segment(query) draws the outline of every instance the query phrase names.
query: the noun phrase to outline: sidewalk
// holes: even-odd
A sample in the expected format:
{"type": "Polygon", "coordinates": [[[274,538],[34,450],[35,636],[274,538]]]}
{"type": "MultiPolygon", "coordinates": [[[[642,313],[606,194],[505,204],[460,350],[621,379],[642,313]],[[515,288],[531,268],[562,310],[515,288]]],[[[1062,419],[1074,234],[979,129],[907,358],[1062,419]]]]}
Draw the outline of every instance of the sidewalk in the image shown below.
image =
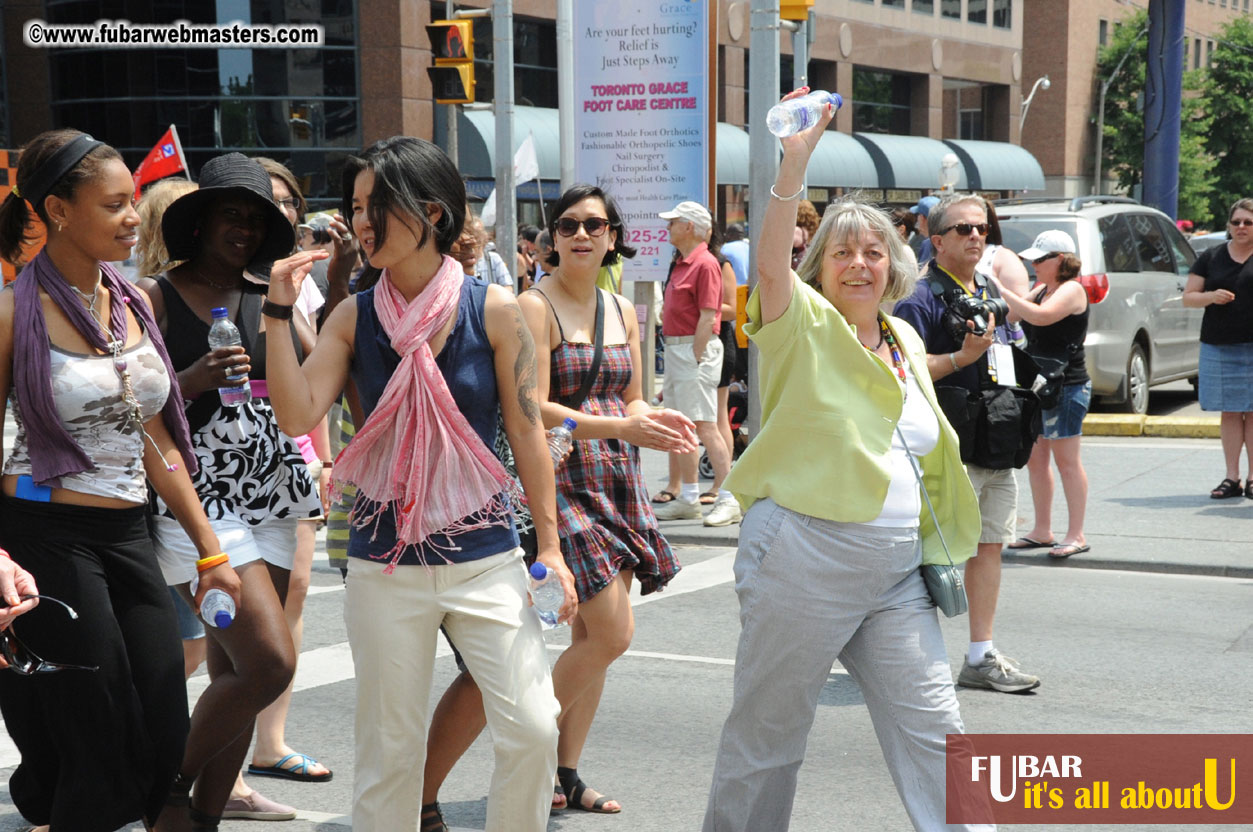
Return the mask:
{"type": "MultiPolygon", "coordinates": [[[[1253,578],[1253,499],[1211,500],[1207,495],[1222,476],[1221,450],[1217,440],[1181,439],[1110,439],[1085,437],[1082,455],[1090,485],[1085,533],[1092,551],[1059,562],[1049,558],[1045,549],[1020,552],[1005,549],[1003,562],[1037,565],[1253,578]]],[[[662,522],[661,529],[671,543],[716,546],[737,546],[739,525],[711,529],[693,520],[662,522]]],[[[644,450],[641,458],[649,491],[655,493],[666,486],[667,458],[659,452],[644,450]]],[[[1019,472],[1018,533],[1029,532],[1033,516],[1030,486],[1025,468],[1019,472]]],[[[1065,533],[1065,505],[1059,482],[1053,508],[1053,531],[1057,537],[1065,533]]]]}

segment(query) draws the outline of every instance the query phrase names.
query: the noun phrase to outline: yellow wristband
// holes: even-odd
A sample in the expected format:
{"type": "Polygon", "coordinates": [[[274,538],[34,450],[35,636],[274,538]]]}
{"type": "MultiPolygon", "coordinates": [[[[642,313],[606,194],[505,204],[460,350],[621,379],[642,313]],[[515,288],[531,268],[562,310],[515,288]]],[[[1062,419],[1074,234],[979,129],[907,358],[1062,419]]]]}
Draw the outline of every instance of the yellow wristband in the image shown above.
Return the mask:
{"type": "Polygon", "coordinates": [[[215,555],[200,559],[196,563],[197,572],[203,572],[213,568],[223,563],[229,563],[229,556],[225,553],[220,553],[215,555]]]}

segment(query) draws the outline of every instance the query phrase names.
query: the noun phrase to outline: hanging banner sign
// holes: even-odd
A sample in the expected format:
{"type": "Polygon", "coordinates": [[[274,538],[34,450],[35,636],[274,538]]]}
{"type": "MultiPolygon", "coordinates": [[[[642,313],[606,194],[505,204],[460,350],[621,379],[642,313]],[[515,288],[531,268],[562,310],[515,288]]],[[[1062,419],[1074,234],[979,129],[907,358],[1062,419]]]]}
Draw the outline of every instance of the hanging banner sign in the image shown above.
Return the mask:
{"type": "Polygon", "coordinates": [[[708,0],[616,0],[612,3],[575,2],[573,15],[575,98],[575,181],[598,184],[616,199],[627,228],[627,243],[637,248],[637,256],[626,264],[626,277],[632,280],[665,280],[672,253],[664,221],[657,216],[683,201],[696,201],[710,208],[710,178],[713,167],[709,45],[712,11],[708,0]]]}

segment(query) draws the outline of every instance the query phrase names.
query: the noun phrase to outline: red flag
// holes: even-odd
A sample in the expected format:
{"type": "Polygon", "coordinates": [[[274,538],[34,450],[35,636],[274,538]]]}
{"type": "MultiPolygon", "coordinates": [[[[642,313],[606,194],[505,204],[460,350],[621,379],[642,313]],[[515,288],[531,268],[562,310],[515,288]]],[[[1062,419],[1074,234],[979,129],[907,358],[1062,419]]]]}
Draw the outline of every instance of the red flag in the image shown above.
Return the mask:
{"type": "Polygon", "coordinates": [[[175,126],[171,125],[134,172],[133,177],[135,185],[134,200],[139,201],[142,186],[187,169],[175,126]]]}

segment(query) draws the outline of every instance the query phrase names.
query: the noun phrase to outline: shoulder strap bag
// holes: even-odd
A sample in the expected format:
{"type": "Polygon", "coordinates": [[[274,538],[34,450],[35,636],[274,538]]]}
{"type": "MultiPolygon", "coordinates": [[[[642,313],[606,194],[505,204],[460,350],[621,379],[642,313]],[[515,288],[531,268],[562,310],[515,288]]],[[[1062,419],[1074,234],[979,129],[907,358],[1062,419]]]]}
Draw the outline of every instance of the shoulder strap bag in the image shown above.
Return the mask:
{"type": "Polygon", "coordinates": [[[597,288],[596,293],[596,302],[594,346],[594,352],[592,362],[584,376],[581,386],[573,395],[557,401],[574,410],[579,410],[589,394],[597,376],[603,359],[604,321],[604,311],[603,290],[597,288]]]}
{"type": "Polygon", "coordinates": [[[898,424],[895,430],[904,448],[929,511],[948,560],[948,564],[923,564],[920,568],[923,579],[932,600],[944,615],[951,618],[966,613],[969,608],[961,570],[954,564],[915,458],[911,452],[898,424]]]}

